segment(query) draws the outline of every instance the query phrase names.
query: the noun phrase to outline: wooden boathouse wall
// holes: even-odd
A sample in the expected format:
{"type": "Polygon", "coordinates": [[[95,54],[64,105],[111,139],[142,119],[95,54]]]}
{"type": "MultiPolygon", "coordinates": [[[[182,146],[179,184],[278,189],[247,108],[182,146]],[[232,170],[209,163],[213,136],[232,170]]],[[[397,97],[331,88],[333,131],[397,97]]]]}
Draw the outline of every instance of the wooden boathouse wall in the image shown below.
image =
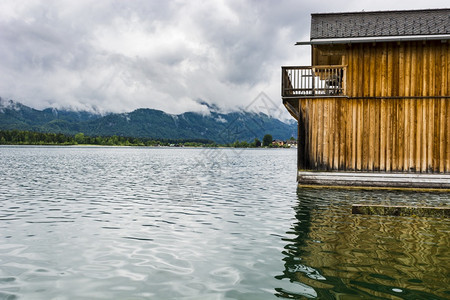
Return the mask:
{"type": "Polygon", "coordinates": [[[406,97],[410,96],[421,97],[441,96],[449,98],[450,73],[450,41],[443,42],[439,41],[402,42],[355,44],[348,45],[343,58],[343,64],[347,66],[346,95],[350,97],[406,97]]]}
{"type": "Polygon", "coordinates": [[[301,109],[300,134],[299,139],[304,139],[304,151],[299,151],[299,161],[304,161],[301,169],[316,170],[371,171],[424,172],[435,173],[450,173],[450,130],[449,126],[450,108],[450,101],[445,99],[357,99],[335,98],[299,99],[301,109]]]}
{"type": "Polygon", "coordinates": [[[345,46],[342,58],[342,64],[345,69],[343,83],[344,95],[339,97],[300,97],[287,99],[288,104],[298,110],[299,126],[299,170],[325,171],[329,170],[434,173],[450,173],[450,43],[438,41],[416,41],[350,44],[345,46]]]}

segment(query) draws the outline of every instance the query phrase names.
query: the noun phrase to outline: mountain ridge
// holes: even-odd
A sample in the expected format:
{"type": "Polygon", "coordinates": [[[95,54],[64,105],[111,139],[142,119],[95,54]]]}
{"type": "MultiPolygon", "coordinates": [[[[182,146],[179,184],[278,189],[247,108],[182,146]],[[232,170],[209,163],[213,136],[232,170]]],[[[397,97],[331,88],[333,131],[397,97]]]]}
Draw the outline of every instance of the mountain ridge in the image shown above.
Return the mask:
{"type": "Polygon", "coordinates": [[[256,138],[261,139],[266,134],[271,134],[273,138],[285,140],[296,136],[297,126],[293,123],[289,124],[262,113],[240,111],[227,113],[221,113],[214,109],[207,113],[187,112],[176,115],[167,113],[163,111],[147,108],[141,108],[125,113],[112,113],[105,115],[84,111],[60,110],[53,108],[38,110],[11,100],[6,101],[0,98],[0,129],[7,130],[24,130],[72,135],[79,133],[92,136],[119,136],[160,139],[208,139],[220,143],[231,143],[237,140],[251,142],[256,138]]]}

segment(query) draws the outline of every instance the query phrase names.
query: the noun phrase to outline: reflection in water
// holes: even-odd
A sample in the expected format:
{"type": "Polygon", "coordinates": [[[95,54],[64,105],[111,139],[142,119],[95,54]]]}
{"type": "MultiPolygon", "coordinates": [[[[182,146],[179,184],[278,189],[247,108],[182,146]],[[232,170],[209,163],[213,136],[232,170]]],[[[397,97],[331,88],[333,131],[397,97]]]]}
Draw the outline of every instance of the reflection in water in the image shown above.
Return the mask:
{"type": "Polygon", "coordinates": [[[331,299],[359,299],[363,298],[398,299],[448,299],[450,295],[450,265],[448,252],[450,248],[450,220],[442,218],[429,218],[351,215],[351,205],[358,203],[372,204],[379,203],[401,204],[448,205],[449,194],[404,193],[399,192],[350,191],[298,189],[298,205],[294,207],[296,218],[291,231],[287,232],[286,245],[283,252],[285,265],[283,274],[275,277],[281,280],[288,280],[292,283],[288,287],[276,288],[277,297],[293,299],[308,298],[331,299]]]}
{"type": "Polygon", "coordinates": [[[281,239],[294,218],[291,207],[297,202],[295,185],[296,151],[292,149],[205,149],[126,147],[0,147],[0,299],[238,299],[274,299],[273,289],[279,281],[274,278],[283,267],[282,254],[284,243],[281,239]],[[274,172],[274,165],[282,171],[274,172]]]}

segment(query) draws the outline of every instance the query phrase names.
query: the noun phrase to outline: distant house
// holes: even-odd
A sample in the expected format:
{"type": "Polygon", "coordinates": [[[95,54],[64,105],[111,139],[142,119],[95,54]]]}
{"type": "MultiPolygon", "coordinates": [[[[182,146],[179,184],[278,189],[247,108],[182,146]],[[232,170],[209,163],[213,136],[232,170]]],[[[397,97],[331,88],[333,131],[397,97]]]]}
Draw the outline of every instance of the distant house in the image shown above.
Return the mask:
{"type": "Polygon", "coordinates": [[[272,143],[273,146],[284,146],[285,142],[281,140],[275,139],[277,140],[273,140],[272,143]]]}
{"type": "Polygon", "coordinates": [[[297,141],[295,140],[288,140],[285,142],[285,146],[286,145],[292,148],[295,147],[297,147],[297,141]]]}
{"type": "Polygon", "coordinates": [[[306,185],[353,185],[379,187],[399,187],[450,188],[450,9],[311,14],[311,40],[296,44],[311,46],[312,66],[282,66],[282,97],[284,106],[298,122],[298,183],[306,185]]]}

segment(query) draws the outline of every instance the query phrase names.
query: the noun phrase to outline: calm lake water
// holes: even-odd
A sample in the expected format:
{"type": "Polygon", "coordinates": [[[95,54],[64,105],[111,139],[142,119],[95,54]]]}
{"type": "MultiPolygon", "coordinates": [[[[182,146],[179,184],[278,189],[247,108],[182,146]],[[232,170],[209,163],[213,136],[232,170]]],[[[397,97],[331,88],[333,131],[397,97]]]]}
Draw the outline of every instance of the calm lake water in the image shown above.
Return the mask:
{"type": "Polygon", "coordinates": [[[439,218],[393,217],[351,215],[351,205],[355,203],[377,203],[435,205],[450,205],[449,194],[297,189],[295,180],[296,168],[296,151],[292,149],[280,150],[263,150],[100,147],[0,147],[0,299],[274,299],[278,298],[297,299],[450,299],[450,219],[439,218]]]}

